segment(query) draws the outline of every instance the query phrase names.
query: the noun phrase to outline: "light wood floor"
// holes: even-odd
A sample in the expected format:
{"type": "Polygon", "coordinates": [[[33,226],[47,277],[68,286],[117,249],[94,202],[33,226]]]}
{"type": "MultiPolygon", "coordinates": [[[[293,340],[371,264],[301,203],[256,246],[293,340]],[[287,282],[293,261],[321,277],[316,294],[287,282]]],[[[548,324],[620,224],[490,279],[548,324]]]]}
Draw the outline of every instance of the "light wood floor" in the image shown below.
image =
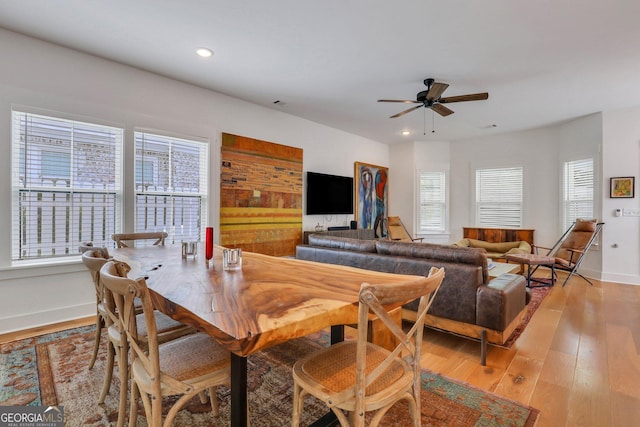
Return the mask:
{"type": "Polygon", "coordinates": [[[559,282],[538,308],[524,332],[510,349],[489,346],[486,367],[479,364],[479,343],[432,330],[426,329],[422,365],[448,377],[455,378],[513,400],[535,407],[541,411],[536,427],[581,426],[603,427],[608,426],[623,427],[640,425],[640,286],[593,281],[593,287],[578,277],[572,277],[565,287],[560,286],[566,277],[561,273],[559,282]]]}
{"type": "MultiPolygon", "coordinates": [[[[448,334],[426,329],[422,365],[443,375],[463,381],[505,397],[535,407],[541,411],[536,427],[557,426],[627,427],[640,425],[640,286],[593,281],[595,286],[591,287],[581,278],[572,278],[565,287],[561,287],[564,276],[545,299],[516,343],[509,349],[489,346],[486,366],[479,365],[480,343],[448,334]]],[[[57,330],[94,323],[93,317],[23,332],[0,335],[0,343],[57,330]]]]}

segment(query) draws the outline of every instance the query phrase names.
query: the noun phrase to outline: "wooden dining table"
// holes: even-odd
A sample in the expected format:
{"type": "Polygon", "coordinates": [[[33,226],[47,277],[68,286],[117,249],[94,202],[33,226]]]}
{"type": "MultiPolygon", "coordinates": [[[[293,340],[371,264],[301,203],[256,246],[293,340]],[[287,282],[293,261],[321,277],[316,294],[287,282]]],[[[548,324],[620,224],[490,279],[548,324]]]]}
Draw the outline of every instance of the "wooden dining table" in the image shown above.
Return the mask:
{"type": "Polygon", "coordinates": [[[416,276],[383,273],[342,266],[243,252],[242,270],[224,271],[222,264],[222,247],[215,246],[213,259],[207,263],[202,256],[183,258],[180,244],[134,248],[120,248],[111,250],[115,259],[128,263],[131,267],[130,277],[145,277],[156,309],[181,322],[208,334],[231,352],[231,426],[248,426],[247,377],[247,356],[266,348],[331,327],[332,343],[343,339],[343,325],[357,323],[358,293],[362,283],[400,283],[416,279],[416,276]]]}

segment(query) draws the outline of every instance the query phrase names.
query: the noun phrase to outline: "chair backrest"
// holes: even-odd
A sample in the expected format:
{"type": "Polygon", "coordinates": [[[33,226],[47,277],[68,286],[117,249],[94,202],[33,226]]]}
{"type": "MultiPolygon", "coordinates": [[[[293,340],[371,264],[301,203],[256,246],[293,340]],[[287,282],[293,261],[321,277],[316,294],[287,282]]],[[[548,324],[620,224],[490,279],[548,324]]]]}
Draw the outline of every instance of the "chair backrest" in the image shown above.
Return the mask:
{"type": "Polygon", "coordinates": [[[387,225],[388,239],[396,241],[407,241],[411,242],[413,240],[409,234],[406,228],[401,221],[400,217],[396,216],[389,216],[387,219],[387,225]]]}
{"type": "Polygon", "coordinates": [[[99,252],[100,256],[101,256],[106,259],[110,258],[110,255],[107,247],[104,247],[94,246],[92,242],[84,242],[79,245],[78,251],[79,249],[80,254],[84,253],[88,251],[95,251],[99,252]]]}
{"type": "MultiPolygon", "coordinates": [[[[359,294],[358,340],[356,354],[356,381],[355,385],[356,405],[356,413],[364,413],[364,399],[367,387],[373,383],[391,364],[397,358],[403,358],[412,368],[414,376],[414,390],[419,390],[420,384],[420,366],[422,338],[426,314],[434,299],[445,275],[444,268],[439,268],[432,267],[428,276],[398,285],[383,284],[373,285],[365,283],[361,286],[359,294]],[[370,313],[374,314],[397,339],[398,344],[385,359],[375,369],[367,371],[366,363],[367,357],[366,352],[370,313]],[[385,307],[389,306],[393,309],[394,305],[400,304],[417,299],[420,300],[416,321],[407,333],[394,320],[385,307]]],[[[353,395],[354,390],[348,390],[343,393],[353,395]]]]}
{"type": "Polygon", "coordinates": [[[129,247],[129,244],[138,240],[156,240],[151,244],[156,245],[164,245],[166,237],[169,235],[165,232],[141,232],[139,233],[122,233],[114,234],[111,236],[113,240],[118,248],[122,248],[129,247]]]}
{"type": "Polygon", "coordinates": [[[128,345],[133,351],[131,355],[131,363],[139,358],[151,378],[161,379],[153,383],[156,390],[156,396],[160,396],[161,381],[168,381],[175,385],[181,382],[161,374],[160,367],[157,326],[150,294],[144,278],[133,279],[126,277],[130,269],[126,263],[117,261],[110,261],[102,267],[100,273],[103,284],[115,302],[119,327],[126,333],[128,345]],[[146,333],[144,341],[138,340],[135,302],[136,298],[140,298],[146,326],[146,333]]]}
{"type": "Polygon", "coordinates": [[[577,219],[576,221],[563,236],[559,242],[559,245],[554,255],[556,257],[564,260],[571,264],[576,264],[587,251],[596,238],[602,227],[603,223],[598,223],[596,219],[577,219]]]}
{"type": "Polygon", "coordinates": [[[82,260],[84,265],[86,266],[90,273],[93,281],[96,292],[97,300],[98,303],[104,303],[105,301],[104,289],[100,279],[100,270],[104,264],[106,264],[109,260],[108,253],[105,248],[93,248],[95,249],[88,250],[82,253],[82,260]],[[105,252],[108,255],[105,258],[105,252]]]}

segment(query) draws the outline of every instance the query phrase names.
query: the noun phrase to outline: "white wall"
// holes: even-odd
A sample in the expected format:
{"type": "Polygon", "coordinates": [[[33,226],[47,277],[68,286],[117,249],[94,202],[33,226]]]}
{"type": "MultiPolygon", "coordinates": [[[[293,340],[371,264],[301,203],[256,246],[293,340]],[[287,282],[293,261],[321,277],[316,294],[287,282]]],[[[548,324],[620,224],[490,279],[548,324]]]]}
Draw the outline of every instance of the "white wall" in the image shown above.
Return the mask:
{"type": "Polygon", "coordinates": [[[640,283],[640,217],[615,217],[613,213],[616,208],[625,209],[640,209],[640,194],[638,190],[640,171],[640,108],[603,113],[602,188],[603,195],[602,202],[602,215],[606,223],[602,241],[603,253],[603,277],[607,280],[625,283],[640,283]],[[635,198],[615,199],[609,198],[609,186],[611,177],[625,177],[631,176],[636,178],[635,198]]]}
{"type": "MultiPolygon", "coordinates": [[[[11,230],[10,115],[13,105],[27,106],[62,114],[81,120],[99,119],[125,128],[125,153],[133,154],[132,137],[135,126],[186,136],[204,137],[211,142],[211,154],[209,223],[218,228],[219,194],[219,141],[221,132],[237,134],[304,149],[303,170],[353,176],[354,162],[359,161],[388,166],[388,146],[277,111],[265,108],[204,89],[0,29],[0,56],[3,60],[0,69],[0,145],[5,155],[0,157],[0,212],[0,228],[11,230]]],[[[10,233],[5,233],[5,244],[0,247],[0,333],[95,314],[94,296],[89,276],[79,258],[56,266],[17,266],[11,263],[10,233]]],[[[346,225],[351,217],[322,217],[304,216],[303,228],[310,231],[317,222],[346,225]]],[[[132,173],[133,162],[130,155],[124,173],[132,173]]],[[[133,199],[125,195],[125,203],[133,199]]]]}
{"type": "Polygon", "coordinates": [[[529,131],[505,134],[461,142],[451,143],[451,232],[453,241],[462,238],[462,227],[475,225],[474,202],[475,195],[474,176],[476,168],[519,166],[523,167],[524,173],[523,228],[535,228],[534,241],[542,245],[553,243],[559,237],[558,214],[559,205],[558,200],[558,134],[554,128],[544,128],[529,131]]]}
{"type": "Polygon", "coordinates": [[[450,160],[450,143],[445,141],[413,141],[400,144],[392,145],[390,153],[390,215],[400,217],[412,236],[424,238],[424,242],[446,244],[450,242],[449,227],[448,223],[446,232],[441,234],[419,234],[417,205],[419,198],[417,185],[418,173],[422,171],[441,171],[446,173],[447,179],[449,179],[450,160]]]}
{"type": "MultiPolygon", "coordinates": [[[[394,198],[416,197],[416,170],[442,170],[448,173],[449,185],[449,234],[442,236],[425,236],[427,241],[437,243],[451,242],[462,238],[462,227],[475,225],[474,216],[474,171],[481,167],[497,167],[519,165],[524,167],[524,208],[523,227],[535,229],[534,243],[543,246],[552,246],[564,231],[562,220],[562,195],[561,188],[563,163],[570,160],[576,160],[590,157],[594,159],[596,182],[603,182],[601,168],[602,159],[600,153],[603,142],[603,122],[601,114],[593,114],[563,124],[537,129],[456,142],[416,142],[393,146],[390,155],[392,183],[392,213],[401,215],[406,222],[416,220],[415,209],[402,206],[398,208],[394,198]],[[399,183],[398,176],[404,177],[399,183]]],[[[610,253],[607,246],[601,244],[591,250],[580,271],[587,276],[605,279],[609,277],[603,271],[603,253],[610,253]]],[[[615,240],[625,242],[630,239],[637,246],[640,239],[637,232],[631,236],[618,234],[616,230],[605,228],[604,236],[609,236],[615,240]]],[[[602,213],[603,194],[598,185],[595,191],[595,209],[594,216],[607,221],[607,215],[602,213]]],[[[616,251],[615,262],[612,271],[619,271],[620,264],[629,263],[633,265],[625,268],[637,270],[637,262],[616,251]]],[[[635,276],[616,276],[615,280],[638,284],[637,271],[635,276]]],[[[616,117],[625,121],[628,127],[634,125],[634,113],[616,117]]],[[[637,134],[622,127],[623,131],[632,137],[637,134]]],[[[638,159],[637,153],[633,150],[630,159],[638,159]]],[[[621,149],[617,148],[611,152],[616,153],[621,149]]],[[[629,142],[621,142],[623,147],[629,142]]],[[[637,219],[625,218],[626,221],[637,219]]]]}

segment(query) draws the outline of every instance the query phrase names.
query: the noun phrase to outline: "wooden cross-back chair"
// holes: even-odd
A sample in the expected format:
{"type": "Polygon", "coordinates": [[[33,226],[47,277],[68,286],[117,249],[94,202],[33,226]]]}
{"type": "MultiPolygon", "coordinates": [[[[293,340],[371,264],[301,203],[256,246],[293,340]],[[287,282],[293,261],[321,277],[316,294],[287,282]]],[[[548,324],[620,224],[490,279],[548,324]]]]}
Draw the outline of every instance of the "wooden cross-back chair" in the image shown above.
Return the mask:
{"type": "MultiPolygon", "coordinates": [[[[94,345],[92,357],[88,369],[92,369],[95,363],[99,349],[103,326],[105,326],[107,321],[107,317],[104,294],[104,290],[99,278],[99,270],[110,258],[107,247],[94,247],[92,243],[82,243],[79,247],[82,257],[83,264],[86,266],[90,273],[95,290],[96,300],[96,328],[94,345]]],[[[105,397],[101,396],[101,403],[105,397]]]]}
{"type": "MultiPolygon", "coordinates": [[[[95,248],[95,250],[88,250],[82,253],[82,261],[89,270],[93,278],[97,297],[97,311],[101,321],[97,326],[97,331],[102,329],[102,325],[108,329],[108,342],[106,364],[102,390],[98,402],[102,404],[108,394],[113,377],[114,363],[117,358],[120,384],[120,396],[117,426],[122,427],[125,421],[128,386],[128,346],[124,332],[120,326],[117,311],[112,294],[105,288],[101,279],[101,269],[107,263],[114,260],[109,257],[105,258],[106,248],[95,248]]],[[[161,313],[156,311],[154,315],[157,327],[159,340],[165,342],[194,332],[193,328],[182,324],[161,313]]],[[[137,298],[134,302],[134,311],[137,320],[138,334],[142,342],[146,342],[147,336],[147,331],[145,319],[141,313],[141,301],[137,298]]],[[[99,335],[96,331],[96,341],[90,365],[91,370],[96,358],[99,345],[99,335]]],[[[126,275],[130,268],[125,264],[120,262],[121,272],[126,275]]]]}
{"type": "Polygon", "coordinates": [[[111,236],[113,240],[118,248],[122,248],[132,246],[135,244],[135,241],[144,240],[154,240],[151,245],[159,245],[163,246],[165,244],[165,240],[169,235],[165,232],[140,232],[136,233],[118,233],[111,236]]]}
{"type": "Polygon", "coordinates": [[[535,252],[539,254],[539,249],[547,250],[546,255],[550,256],[554,258],[554,262],[553,266],[556,271],[561,270],[569,273],[563,283],[563,288],[573,274],[577,275],[592,285],[594,284],[587,278],[579,273],[578,269],[583,261],[585,256],[596,240],[603,227],[604,223],[599,222],[595,219],[577,219],[551,248],[547,248],[534,245],[535,252]]]}
{"type": "Polygon", "coordinates": [[[171,425],[179,410],[192,398],[198,395],[202,398],[208,389],[212,412],[216,416],[220,415],[215,387],[230,384],[230,353],[207,335],[202,333],[190,334],[165,342],[159,339],[157,320],[148,289],[144,278],[133,279],[126,277],[126,264],[118,262],[110,261],[101,268],[101,277],[105,287],[111,294],[116,305],[118,323],[126,335],[128,345],[131,350],[131,373],[130,426],[136,426],[138,397],[142,399],[148,425],[152,427],[167,426],[171,425]],[[163,423],[162,418],[163,396],[181,395],[168,412],[163,423]],[[137,297],[141,300],[146,336],[142,339],[139,326],[140,315],[136,316],[134,302],[137,297]]]}
{"type": "Polygon", "coordinates": [[[297,361],[293,368],[294,389],[292,427],[299,425],[305,397],[310,394],[323,401],[334,413],[342,426],[365,426],[365,412],[376,411],[369,424],[376,427],[387,411],[396,401],[407,399],[414,427],[420,426],[420,365],[422,338],[426,313],[430,306],[444,277],[444,269],[432,268],[428,277],[394,285],[384,284],[380,285],[362,284],[359,294],[358,336],[356,341],[344,341],[320,350],[297,361]],[[391,351],[367,341],[370,313],[374,313],[397,339],[398,345],[391,351]],[[394,320],[385,306],[391,310],[399,304],[419,298],[420,302],[416,321],[406,334],[394,320]],[[348,418],[343,411],[350,413],[348,418]]]}

